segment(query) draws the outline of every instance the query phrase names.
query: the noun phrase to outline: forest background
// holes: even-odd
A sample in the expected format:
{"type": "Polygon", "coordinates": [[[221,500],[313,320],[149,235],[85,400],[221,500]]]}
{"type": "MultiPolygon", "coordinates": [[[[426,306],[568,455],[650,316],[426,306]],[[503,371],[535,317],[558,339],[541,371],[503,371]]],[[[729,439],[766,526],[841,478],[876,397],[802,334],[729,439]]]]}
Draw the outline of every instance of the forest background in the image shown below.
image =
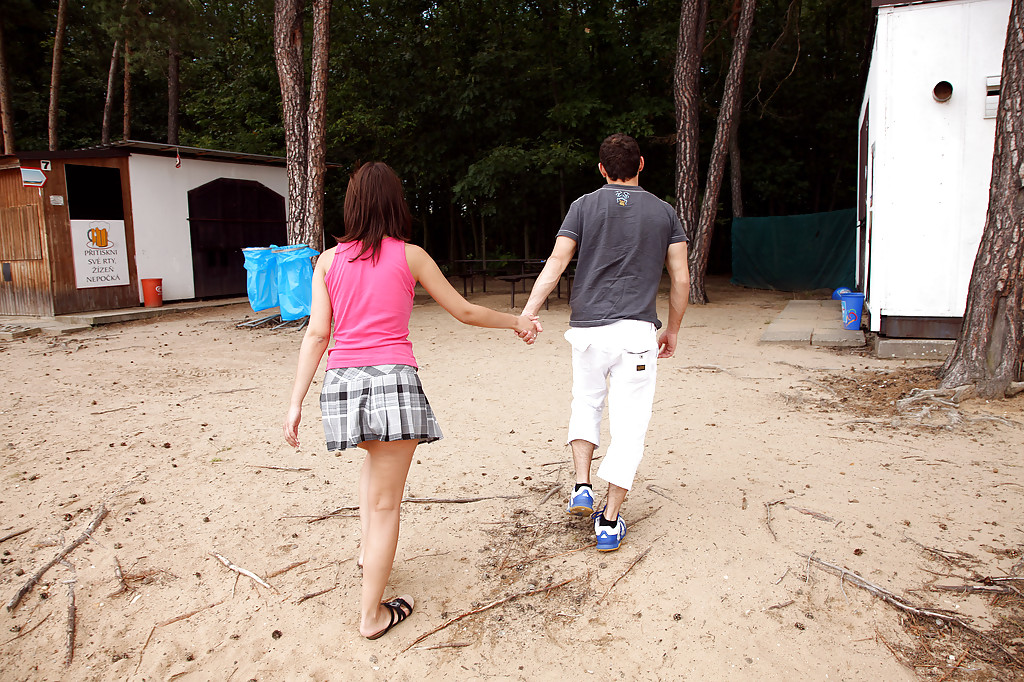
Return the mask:
{"type": "MultiPolygon", "coordinates": [[[[405,0],[365,0],[332,6],[326,137],[327,177],[324,227],[329,234],[341,230],[341,200],[350,170],[366,160],[385,159],[403,177],[416,222],[414,238],[439,259],[480,258],[484,233],[487,259],[545,257],[570,201],[599,186],[595,151],[605,135],[621,130],[638,138],[646,160],[642,186],[675,204],[675,119],[672,88],[680,18],[679,0],[412,2],[405,0]]],[[[274,63],[274,0],[209,1],[81,0],[68,2],[59,96],[58,149],[74,149],[100,144],[109,77],[115,109],[114,137],[284,156],[280,85],[274,63]]],[[[729,272],[728,227],[733,215],[787,215],[850,208],[855,202],[857,121],[866,75],[874,15],[867,0],[762,0],[757,6],[743,80],[743,97],[731,171],[741,178],[742,198],[723,183],[708,272],[729,272]]],[[[46,150],[49,89],[58,0],[0,0],[16,149],[46,150]]],[[[738,2],[711,0],[700,72],[701,178],[709,156],[732,47],[738,2]]]]}

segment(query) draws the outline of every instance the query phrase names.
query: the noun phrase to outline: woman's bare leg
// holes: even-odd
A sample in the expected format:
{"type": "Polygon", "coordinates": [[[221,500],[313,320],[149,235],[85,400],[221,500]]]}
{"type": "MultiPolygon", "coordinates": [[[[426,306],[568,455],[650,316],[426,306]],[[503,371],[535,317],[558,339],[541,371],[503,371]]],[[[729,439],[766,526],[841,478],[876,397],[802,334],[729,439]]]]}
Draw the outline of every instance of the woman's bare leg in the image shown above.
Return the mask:
{"type": "Polygon", "coordinates": [[[364,466],[368,472],[365,498],[360,500],[361,513],[366,515],[366,530],[362,541],[363,564],[360,633],[364,636],[376,634],[386,627],[390,620],[389,612],[380,605],[393,565],[399,534],[401,502],[413,454],[418,442],[414,440],[385,442],[366,441],[360,445],[368,451],[364,466]]]}
{"type": "Polygon", "coordinates": [[[363,548],[368,532],[369,517],[367,512],[365,503],[367,499],[369,491],[369,478],[370,474],[369,463],[369,453],[367,453],[364,460],[361,470],[358,501],[359,501],[359,515],[361,523],[361,534],[359,544],[358,565],[361,569],[363,565],[363,548]]]}

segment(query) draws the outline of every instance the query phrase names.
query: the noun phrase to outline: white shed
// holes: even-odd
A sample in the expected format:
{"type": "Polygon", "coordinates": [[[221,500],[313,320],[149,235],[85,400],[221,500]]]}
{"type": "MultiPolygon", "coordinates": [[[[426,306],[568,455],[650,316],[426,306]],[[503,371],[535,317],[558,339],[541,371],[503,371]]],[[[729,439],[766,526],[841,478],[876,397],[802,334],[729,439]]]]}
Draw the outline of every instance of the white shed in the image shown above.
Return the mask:
{"type": "Polygon", "coordinates": [[[871,0],[878,13],[869,72],[860,118],[860,172],[859,176],[857,285],[865,294],[865,313],[870,330],[889,337],[955,338],[962,321],[972,269],[986,217],[1002,56],[1011,0],[871,0]]]}

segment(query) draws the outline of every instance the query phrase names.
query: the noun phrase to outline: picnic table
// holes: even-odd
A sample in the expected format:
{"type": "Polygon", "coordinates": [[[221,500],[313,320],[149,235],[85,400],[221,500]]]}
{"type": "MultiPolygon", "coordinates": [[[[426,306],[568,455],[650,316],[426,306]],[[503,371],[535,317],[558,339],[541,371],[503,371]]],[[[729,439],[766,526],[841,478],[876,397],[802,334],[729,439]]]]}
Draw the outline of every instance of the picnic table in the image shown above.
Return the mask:
{"type": "MultiPolygon", "coordinates": [[[[518,283],[523,282],[523,293],[526,293],[526,281],[538,277],[546,261],[542,259],[514,259],[502,261],[489,261],[486,268],[481,260],[462,259],[450,261],[455,267],[454,275],[463,279],[463,296],[474,292],[475,276],[482,275],[482,291],[486,294],[486,282],[487,276],[510,283],[510,307],[515,308],[515,296],[518,283]]],[[[557,297],[561,298],[561,288],[562,278],[566,280],[568,294],[570,295],[574,276],[573,268],[569,266],[562,274],[557,283],[557,297]]],[[[550,308],[547,301],[544,308],[550,308]]]]}

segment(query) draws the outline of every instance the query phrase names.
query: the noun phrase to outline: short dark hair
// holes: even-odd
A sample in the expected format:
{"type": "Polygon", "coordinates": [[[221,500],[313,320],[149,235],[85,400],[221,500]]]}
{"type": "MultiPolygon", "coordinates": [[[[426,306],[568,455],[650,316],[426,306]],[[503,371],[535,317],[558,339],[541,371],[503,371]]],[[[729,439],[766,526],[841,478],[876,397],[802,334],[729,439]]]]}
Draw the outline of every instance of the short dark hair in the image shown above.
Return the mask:
{"type": "Polygon", "coordinates": [[[635,139],[623,133],[616,133],[609,136],[602,142],[599,154],[600,161],[610,180],[629,180],[638,175],[640,167],[641,156],[639,148],[635,139]]]}
{"type": "Polygon", "coordinates": [[[411,236],[412,217],[405,199],[401,181],[395,172],[384,162],[368,162],[360,167],[350,178],[344,201],[344,216],[345,232],[338,243],[361,241],[361,251],[352,260],[360,258],[369,252],[371,260],[376,261],[379,257],[382,239],[389,237],[408,242],[411,236]]]}

